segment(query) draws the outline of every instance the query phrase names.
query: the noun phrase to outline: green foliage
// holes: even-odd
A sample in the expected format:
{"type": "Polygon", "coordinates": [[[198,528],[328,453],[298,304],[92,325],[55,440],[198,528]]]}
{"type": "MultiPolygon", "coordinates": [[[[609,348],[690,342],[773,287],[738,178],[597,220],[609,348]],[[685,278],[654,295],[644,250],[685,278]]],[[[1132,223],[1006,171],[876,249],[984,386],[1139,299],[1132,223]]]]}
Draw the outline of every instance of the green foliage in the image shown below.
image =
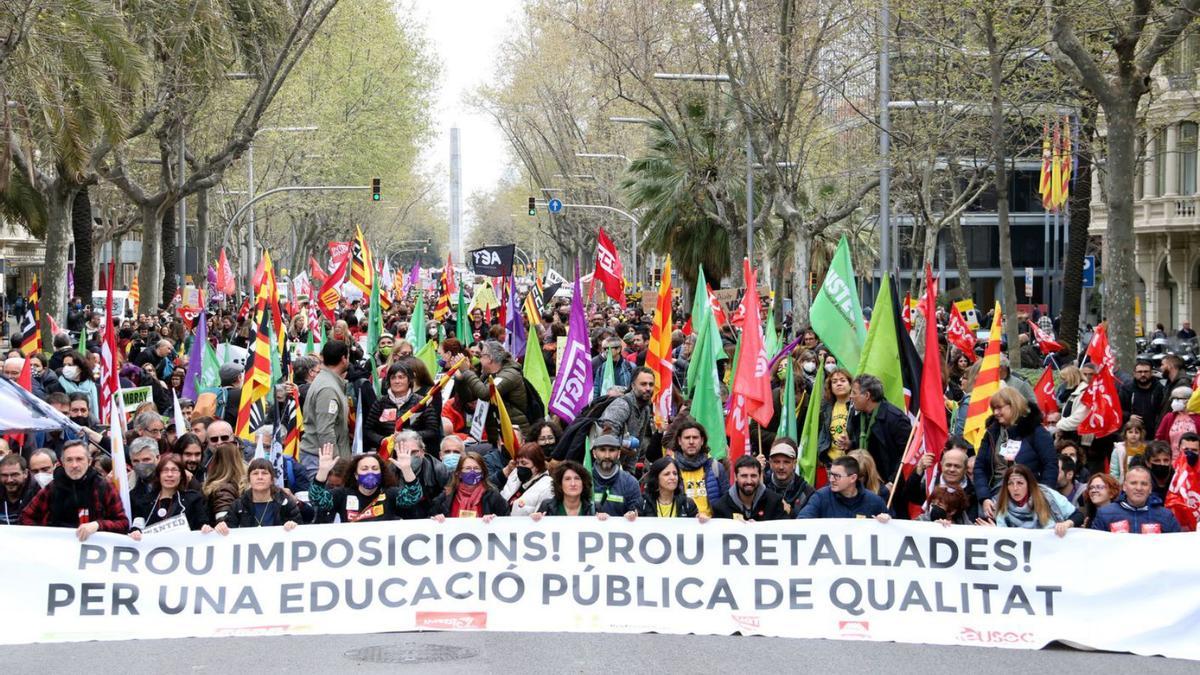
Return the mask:
{"type": "Polygon", "coordinates": [[[34,237],[44,238],[46,230],[48,216],[46,203],[41,194],[29,183],[27,174],[18,170],[13,170],[6,188],[0,195],[0,218],[23,225],[34,237]]]}

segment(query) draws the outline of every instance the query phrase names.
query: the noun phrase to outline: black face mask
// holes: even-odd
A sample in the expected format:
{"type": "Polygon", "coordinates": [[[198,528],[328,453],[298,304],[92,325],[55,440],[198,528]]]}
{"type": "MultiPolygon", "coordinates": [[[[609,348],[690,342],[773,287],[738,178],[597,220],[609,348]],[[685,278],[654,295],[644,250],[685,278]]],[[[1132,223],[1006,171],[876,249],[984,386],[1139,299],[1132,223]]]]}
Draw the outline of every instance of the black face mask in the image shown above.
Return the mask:
{"type": "Polygon", "coordinates": [[[90,422],[90,417],[86,416],[76,417],[73,416],[69,418],[72,422],[79,426],[87,426],[90,422]]]}
{"type": "Polygon", "coordinates": [[[947,518],[948,514],[944,508],[936,505],[931,505],[929,513],[930,521],[939,521],[947,518]]]}
{"type": "Polygon", "coordinates": [[[1158,480],[1164,480],[1170,477],[1172,467],[1168,465],[1155,465],[1151,464],[1149,468],[1153,477],[1158,480]]]}
{"type": "Polygon", "coordinates": [[[1186,450],[1185,454],[1187,462],[1190,466],[1194,466],[1199,458],[1200,460],[1200,452],[1190,450],[1186,450]]]}
{"type": "Polygon", "coordinates": [[[520,466],[516,468],[518,478],[521,483],[524,483],[528,481],[532,478],[533,472],[532,468],[520,466]]]}

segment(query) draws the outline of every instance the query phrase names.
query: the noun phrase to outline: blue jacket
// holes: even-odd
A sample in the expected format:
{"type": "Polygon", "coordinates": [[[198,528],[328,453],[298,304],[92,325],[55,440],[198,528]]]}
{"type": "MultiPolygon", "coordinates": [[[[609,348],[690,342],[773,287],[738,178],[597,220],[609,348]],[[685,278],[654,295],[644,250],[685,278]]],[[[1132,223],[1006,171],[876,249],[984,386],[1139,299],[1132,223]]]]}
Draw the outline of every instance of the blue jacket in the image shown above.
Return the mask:
{"type": "Polygon", "coordinates": [[[1121,493],[1114,502],[1099,508],[1090,528],[1103,531],[1144,534],[1146,526],[1158,526],[1162,533],[1180,532],[1180,525],[1171,511],[1163,506],[1162,500],[1156,494],[1151,494],[1146,504],[1139,508],[1132,507],[1126,500],[1125,494],[1121,493]]]}
{"type": "MultiPolygon", "coordinates": [[[[1021,445],[1013,462],[1028,467],[1037,478],[1039,483],[1053,489],[1057,487],[1058,464],[1052,436],[1041,426],[1042,414],[1036,407],[1030,407],[1029,411],[1007,430],[1009,441],[1020,441],[1021,445]]],[[[981,441],[973,472],[973,481],[978,502],[995,498],[996,491],[992,485],[994,470],[995,446],[998,442],[1000,430],[999,424],[992,420],[989,424],[981,441]]]]}
{"type": "Polygon", "coordinates": [[[869,491],[859,482],[857,495],[849,499],[833,492],[828,485],[816,491],[797,515],[798,519],[821,518],[847,518],[870,517],[887,512],[886,504],[878,495],[869,491]]]}
{"type": "Polygon", "coordinates": [[[621,516],[630,511],[640,511],[642,504],[643,498],[638,480],[631,474],[621,469],[610,479],[604,480],[593,468],[593,490],[596,513],[606,513],[612,516],[621,516]]]}
{"type": "MultiPolygon", "coordinates": [[[[614,385],[627,388],[631,385],[636,366],[624,358],[620,356],[614,364],[614,385]]],[[[604,367],[604,359],[608,356],[602,349],[602,354],[592,359],[594,386],[593,394],[595,399],[608,393],[601,390],[604,367]]]]}

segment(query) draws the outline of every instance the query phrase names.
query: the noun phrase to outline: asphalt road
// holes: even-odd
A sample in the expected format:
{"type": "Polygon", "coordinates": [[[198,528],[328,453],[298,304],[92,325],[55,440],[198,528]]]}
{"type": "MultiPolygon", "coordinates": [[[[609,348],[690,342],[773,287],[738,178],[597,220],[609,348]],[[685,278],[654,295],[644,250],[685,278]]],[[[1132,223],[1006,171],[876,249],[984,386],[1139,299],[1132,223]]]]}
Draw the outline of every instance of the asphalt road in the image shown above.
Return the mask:
{"type": "Polygon", "coordinates": [[[919,672],[923,675],[1004,672],[1073,673],[1092,672],[1197,673],[1196,662],[1085,651],[1059,647],[1038,651],[779,638],[601,634],[463,632],[158,640],[28,645],[3,648],[5,673],[43,673],[48,666],[59,672],[108,673],[258,672],[336,672],[352,668],[356,672],[485,673],[519,672],[523,675],[541,673],[684,672],[697,673],[742,672],[778,673],[832,670],[841,673],[919,672]],[[438,660],[404,660],[431,656],[438,660]]]}

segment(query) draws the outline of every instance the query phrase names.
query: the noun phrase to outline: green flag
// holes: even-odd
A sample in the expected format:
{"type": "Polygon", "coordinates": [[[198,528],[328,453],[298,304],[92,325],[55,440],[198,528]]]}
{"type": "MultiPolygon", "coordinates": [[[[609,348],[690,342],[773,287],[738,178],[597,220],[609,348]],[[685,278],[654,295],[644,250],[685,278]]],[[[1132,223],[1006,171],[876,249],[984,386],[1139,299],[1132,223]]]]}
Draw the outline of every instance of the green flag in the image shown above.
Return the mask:
{"type": "Polygon", "coordinates": [[[770,308],[764,332],[764,349],[768,359],[772,359],[784,346],[776,327],[774,308],[773,300],[770,304],[770,308]]]}
{"type": "Polygon", "coordinates": [[[692,317],[692,325],[697,337],[697,345],[689,365],[689,382],[692,388],[690,413],[707,431],[710,454],[714,459],[723,459],[726,455],[725,420],[718,377],[718,360],[726,358],[713,313],[707,301],[703,274],[701,270],[697,286],[700,299],[695,308],[692,317]]]}
{"type": "Polygon", "coordinates": [[[780,412],[779,410],[780,420],[777,434],[778,438],[789,438],[799,442],[796,414],[795,382],[793,362],[789,356],[784,358],[784,387],[781,393],[780,412]]]}
{"type": "Polygon", "coordinates": [[[315,353],[315,347],[313,339],[313,331],[309,330],[307,333],[305,352],[306,355],[315,353]]]}
{"type": "Polygon", "coordinates": [[[325,324],[326,323],[322,322],[321,329],[321,343],[323,348],[327,341],[327,336],[325,324]]]}
{"type": "Polygon", "coordinates": [[[602,374],[600,388],[601,395],[606,395],[609,390],[615,386],[615,369],[613,364],[611,350],[603,349],[604,362],[604,366],[602,370],[602,374]]]}
{"type": "Polygon", "coordinates": [[[221,365],[216,353],[212,346],[206,342],[203,349],[200,378],[200,388],[216,388],[220,387],[220,381],[219,370],[221,365]]]}
{"type": "Polygon", "coordinates": [[[801,474],[810,485],[814,483],[818,456],[820,429],[820,413],[825,372],[823,368],[818,368],[816,377],[809,397],[807,411],[804,424],[798,444],[800,449],[798,464],[801,474]]]}
{"type": "Polygon", "coordinates": [[[456,324],[456,337],[464,348],[468,346],[472,343],[472,335],[466,301],[462,285],[460,284],[458,290],[457,301],[456,324]]]}
{"type": "Polygon", "coordinates": [[[884,275],[872,314],[872,319],[856,373],[869,373],[879,378],[883,385],[885,398],[902,410],[906,410],[901,362],[895,322],[895,313],[891,304],[890,275],[884,275]]]}
{"type": "Polygon", "coordinates": [[[698,273],[692,309],[690,314],[693,334],[696,338],[696,343],[693,349],[693,357],[689,364],[686,379],[686,392],[690,396],[694,389],[696,377],[702,368],[694,356],[700,352],[703,346],[702,340],[706,339],[705,331],[702,330],[701,317],[712,312],[708,303],[706,281],[702,266],[698,273]]]}
{"type": "MultiPolygon", "coordinates": [[[[280,351],[275,347],[278,343],[272,324],[268,320],[268,332],[271,376],[272,390],[274,389],[274,383],[281,381],[283,378],[280,357],[280,351]]],[[[247,359],[253,359],[253,350],[251,350],[251,354],[247,359]]],[[[286,349],[286,343],[284,348],[286,349]]]]}
{"type": "Polygon", "coordinates": [[[378,348],[378,343],[383,331],[383,325],[380,292],[380,275],[374,273],[369,303],[366,352],[368,356],[374,355],[378,348]]]}
{"type": "Polygon", "coordinates": [[[535,333],[529,336],[526,343],[522,372],[524,377],[530,382],[541,398],[544,405],[548,407],[553,384],[548,372],[540,343],[535,333]]]}
{"type": "Polygon", "coordinates": [[[427,342],[427,336],[425,312],[423,294],[418,294],[416,303],[414,307],[406,336],[406,340],[413,345],[414,355],[424,347],[427,342]]]}
{"type": "Polygon", "coordinates": [[[435,374],[438,372],[437,355],[437,343],[433,341],[427,341],[422,347],[414,352],[413,356],[424,363],[431,374],[435,374]]]}
{"type": "Polygon", "coordinates": [[[855,278],[847,239],[843,235],[821,287],[814,300],[810,312],[811,326],[824,344],[843,366],[852,367],[860,362],[866,333],[862,312],[856,292],[855,278]]]}

